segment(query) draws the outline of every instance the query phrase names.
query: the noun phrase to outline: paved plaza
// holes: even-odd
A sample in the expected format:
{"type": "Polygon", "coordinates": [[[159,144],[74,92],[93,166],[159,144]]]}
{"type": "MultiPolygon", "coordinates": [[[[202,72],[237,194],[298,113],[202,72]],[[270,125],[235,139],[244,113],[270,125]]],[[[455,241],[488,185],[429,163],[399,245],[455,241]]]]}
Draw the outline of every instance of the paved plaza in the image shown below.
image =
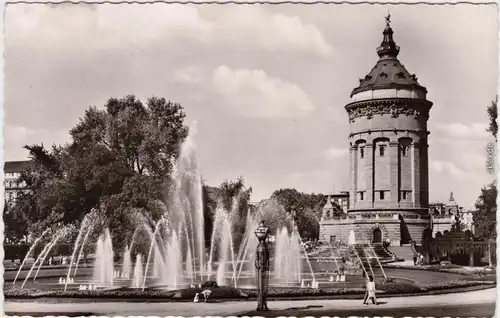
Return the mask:
{"type": "MultiPolygon", "coordinates": [[[[381,305],[362,305],[362,300],[305,300],[269,301],[269,307],[272,311],[265,316],[291,315],[298,316],[319,316],[323,315],[356,316],[373,316],[377,315],[404,316],[429,316],[494,317],[496,294],[495,288],[485,290],[439,295],[407,297],[380,298],[381,305]]],[[[6,301],[4,310],[7,315],[27,315],[34,316],[57,315],[75,316],[84,315],[133,316],[165,316],[169,315],[182,316],[232,316],[255,315],[256,301],[231,301],[225,302],[216,300],[212,303],[168,302],[163,303],[105,302],[81,302],[77,303],[37,302],[6,301]]]]}

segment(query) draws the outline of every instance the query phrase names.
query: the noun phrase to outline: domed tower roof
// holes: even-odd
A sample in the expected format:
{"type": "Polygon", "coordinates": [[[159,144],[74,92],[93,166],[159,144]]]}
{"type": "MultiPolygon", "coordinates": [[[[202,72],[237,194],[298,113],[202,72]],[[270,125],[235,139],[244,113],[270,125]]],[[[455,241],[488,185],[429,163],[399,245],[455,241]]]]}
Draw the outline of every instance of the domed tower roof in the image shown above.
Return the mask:
{"type": "Polygon", "coordinates": [[[394,42],[393,35],[394,33],[390,25],[390,14],[386,18],[386,26],[383,32],[383,40],[381,44],[377,49],[379,60],[369,73],[363,78],[359,79],[359,86],[352,91],[351,96],[366,91],[382,89],[401,89],[420,90],[427,93],[426,88],[420,85],[415,74],[410,74],[397,58],[400,50],[399,46],[394,42]]]}

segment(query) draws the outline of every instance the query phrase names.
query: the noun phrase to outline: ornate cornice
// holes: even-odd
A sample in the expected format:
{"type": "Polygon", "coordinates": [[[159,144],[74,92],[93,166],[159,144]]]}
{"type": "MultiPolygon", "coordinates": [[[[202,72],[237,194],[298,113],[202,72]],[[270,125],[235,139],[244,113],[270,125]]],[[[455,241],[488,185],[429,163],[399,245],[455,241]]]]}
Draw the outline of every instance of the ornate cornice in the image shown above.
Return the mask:
{"type": "Polygon", "coordinates": [[[354,122],[356,118],[365,117],[369,119],[376,115],[381,115],[390,114],[394,119],[401,115],[410,116],[417,118],[422,118],[426,120],[429,118],[429,111],[432,106],[432,102],[420,99],[400,99],[396,98],[394,99],[381,99],[361,101],[351,103],[345,106],[345,108],[348,113],[350,123],[354,122]]]}
{"type": "Polygon", "coordinates": [[[405,137],[409,137],[410,132],[411,133],[421,136],[425,136],[430,134],[430,132],[426,130],[422,129],[405,129],[387,128],[385,128],[380,129],[368,129],[349,134],[349,137],[351,137],[362,134],[381,133],[387,133],[391,134],[396,135],[400,133],[405,133],[405,137]]]}

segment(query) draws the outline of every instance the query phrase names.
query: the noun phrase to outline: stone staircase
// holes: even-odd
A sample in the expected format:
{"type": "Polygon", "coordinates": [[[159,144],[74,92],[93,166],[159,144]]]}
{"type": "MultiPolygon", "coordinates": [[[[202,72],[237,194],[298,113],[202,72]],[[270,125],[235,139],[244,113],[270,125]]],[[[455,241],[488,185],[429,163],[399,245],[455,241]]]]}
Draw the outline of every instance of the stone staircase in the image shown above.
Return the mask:
{"type": "Polygon", "coordinates": [[[374,244],[372,247],[377,256],[381,261],[384,260],[392,260],[394,254],[386,249],[382,244],[374,244]]]}
{"type": "Polygon", "coordinates": [[[398,246],[390,247],[390,251],[395,254],[398,258],[403,259],[406,261],[410,261],[412,260],[414,255],[415,255],[415,251],[413,247],[409,245],[405,246],[398,246]]]}
{"type": "Polygon", "coordinates": [[[358,258],[358,257],[367,273],[371,275],[372,271],[375,275],[379,275],[381,271],[379,264],[376,258],[372,256],[371,249],[367,246],[360,244],[354,244],[352,251],[352,257],[358,258]]]}

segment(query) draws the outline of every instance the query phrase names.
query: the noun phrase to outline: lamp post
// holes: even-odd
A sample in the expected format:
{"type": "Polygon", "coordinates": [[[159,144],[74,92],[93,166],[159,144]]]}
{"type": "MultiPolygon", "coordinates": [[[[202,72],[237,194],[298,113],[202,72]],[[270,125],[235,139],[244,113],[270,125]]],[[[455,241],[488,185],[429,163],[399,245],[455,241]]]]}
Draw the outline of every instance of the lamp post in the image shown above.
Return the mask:
{"type": "Polygon", "coordinates": [[[266,297],[268,286],[269,257],[269,249],[266,241],[268,237],[269,233],[269,228],[265,226],[265,222],[261,221],[258,228],[255,230],[255,234],[259,241],[256,252],[256,257],[255,266],[258,271],[257,275],[258,298],[258,302],[257,311],[267,311],[269,310],[267,306],[266,297]]]}

